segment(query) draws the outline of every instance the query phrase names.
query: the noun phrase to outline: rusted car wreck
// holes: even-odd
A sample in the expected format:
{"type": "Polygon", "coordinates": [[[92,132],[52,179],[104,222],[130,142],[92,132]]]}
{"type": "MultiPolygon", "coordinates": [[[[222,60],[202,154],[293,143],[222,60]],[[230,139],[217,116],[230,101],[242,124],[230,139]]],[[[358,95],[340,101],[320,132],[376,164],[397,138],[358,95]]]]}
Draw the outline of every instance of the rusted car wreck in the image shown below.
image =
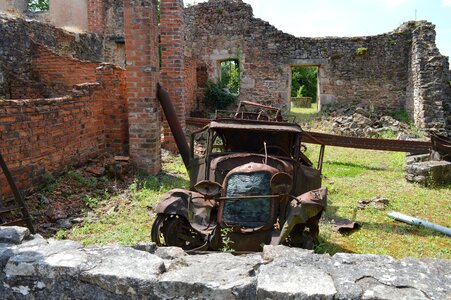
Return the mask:
{"type": "Polygon", "coordinates": [[[200,130],[192,134],[189,148],[183,135],[179,129],[175,115],[167,93],[160,86],[159,97],[190,177],[190,190],[174,189],[167,193],[155,208],[157,216],[152,227],[152,239],[158,246],[177,246],[187,250],[223,250],[225,242],[229,248],[238,251],[260,251],[264,244],[283,244],[311,249],[317,241],[319,231],[318,222],[326,206],[327,190],[321,187],[321,167],[323,152],[321,151],[318,167],[314,168],[312,163],[302,152],[302,140],[303,132],[298,124],[284,121],[278,109],[250,102],[242,102],[235,113],[230,116],[218,117],[200,130]]]}

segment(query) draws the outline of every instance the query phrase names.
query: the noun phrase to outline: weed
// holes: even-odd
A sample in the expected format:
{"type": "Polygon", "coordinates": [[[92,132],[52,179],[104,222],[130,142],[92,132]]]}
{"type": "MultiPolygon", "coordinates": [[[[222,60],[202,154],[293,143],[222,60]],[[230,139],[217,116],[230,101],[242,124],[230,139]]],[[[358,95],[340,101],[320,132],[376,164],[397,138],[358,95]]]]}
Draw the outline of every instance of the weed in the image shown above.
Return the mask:
{"type": "Polygon", "coordinates": [[[357,48],[355,52],[357,54],[355,55],[361,56],[365,54],[368,50],[368,48],[366,47],[361,47],[357,48]]]}
{"type": "Polygon", "coordinates": [[[221,228],[220,233],[221,238],[222,242],[222,246],[220,249],[221,251],[226,252],[230,252],[234,251],[232,245],[234,242],[230,239],[230,235],[232,232],[232,228],[221,228]]]}
{"type": "Polygon", "coordinates": [[[82,175],[79,171],[69,171],[67,174],[67,176],[73,179],[82,186],[84,186],[92,188],[96,186],[98,182],[97,183],[97,179],[93,177],[89,177],[87,178],[82,175]]]}
{"type": "Polygon", "coordinates": [[[61,229],[57,231],[54,237],[54,238],[58,240],[62,240],[67,238],[66,231],[63,229],[61,229]]]}
{"type": "Polygon", "coordinates": [[[86,206],[90,207],[91,208],[96,208],[98,205],[100,201],[100,199],[96,197],[92,197],[88,195],[85,195],[82,199],[86,206]]]}
{"type": "Polygon", "coordinates": [[[412,120],[408,114],[407,111],[403,110],[400,110],[396,111],[391,114],[393,118],[399,121],[407,124],[411,124],[412,122],[412,120]]]}
{"type": "Polygon", "coordinates": [[[43,184],[42,191],[46,192],[51,193],[53,192],[57,185],[58,181],[53,175],[53,174],[46,172],[43,177],[43,184]]]}

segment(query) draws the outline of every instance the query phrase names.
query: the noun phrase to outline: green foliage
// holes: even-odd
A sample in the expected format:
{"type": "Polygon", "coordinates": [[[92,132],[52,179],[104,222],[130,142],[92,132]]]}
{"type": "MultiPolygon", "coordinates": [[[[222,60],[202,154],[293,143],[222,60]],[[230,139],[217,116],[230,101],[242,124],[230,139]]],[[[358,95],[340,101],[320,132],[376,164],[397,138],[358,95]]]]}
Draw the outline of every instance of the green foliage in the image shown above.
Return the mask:
{"type": "Polygon", "coordinates": [[[67,238],[66,231],[63,229],[61,229],[57,231],[55,235],[55,239],[59,240],[63,240],[67,238]]]}
{"type": "Polygon", "coordinates": [[[303,97],[303,91],[305,86],[303,85],[301,86],[300,86],[296,94],[296,97],[303,97]]]}
{"type": "Polygon", "coordinates": [[[49,0],[28,0],[27,6],[29,11],[45,11],[49,10],[49,0]]]}
{"type": "Polygon", "coordinates": [[[212,110],[225,110],[228,106],[236,101],[237,97],[224,88],[221,83],[216,83],[212,81],[207,81],[207,87],[206,92],[204,98],[205,103],[207,107],[212,110]]]}
{"type": "Polygon", "coordinates": [[[58,181],[51,173],[46,172],[43,177],[43,186],[41,190],[49,193],[53,192],[57,185],[58,181]]]}
{"type": "Polygon", "coordinates": [[[317,85],[318,67],[292,67],[292,76],[291,97],[311,97],[313,102],[316,102],[317,96],[317,85]]]}
{"type": "Polygon", "coordinates": [[[220,234],[222,242],[222,246],[220,250],[224,252],[229,252],[234,251],[232,245],[234,242],[230,239],[230,235],[232,232],[233,231],[232,228],[223,228],[220,230],[220,234]]]}
{"type": "Polygon", "coordinates": [[[91,188],[96,186],[97,184],[98,183],[96,178],[92,177],[85,178],[80,172],[76,171],[69,171],[67,174],[67,176],[73,179],[82,186],[90,187],[91,188]]]}
{"type": "Polygon", "coordinates": [[[361,47],[357,48],[355,52],[357,54],[355,55],[361,56],[365,54],[368,50],[368,48],[366,47],[361,47]]]}
{"type": "Polygon", "coordinates": [[[221,61],[220,67],[221,65],[221,84],[223,88],[227,88],[232,94],[239,94],[240,82],[240,70],[239,61],[237,60],[227,60],[222,62],[221,61]]]}
{"type": "Polygon", "coordinates": [[[394,112],[393,111],[392,116],[393,118],[399,121],[407,124],[411,124],[412,122],[412,121],[408,114],[405,110],[399,110],[394,112]]]}
{"type": "Polygon", "coordinates": [[[86,203],[84,204],[90,208],[96,208],[101,200],[101,199],[97,197],[94,197],[87,195],[86,194],[83,198],[83,202],[86,203]]]}

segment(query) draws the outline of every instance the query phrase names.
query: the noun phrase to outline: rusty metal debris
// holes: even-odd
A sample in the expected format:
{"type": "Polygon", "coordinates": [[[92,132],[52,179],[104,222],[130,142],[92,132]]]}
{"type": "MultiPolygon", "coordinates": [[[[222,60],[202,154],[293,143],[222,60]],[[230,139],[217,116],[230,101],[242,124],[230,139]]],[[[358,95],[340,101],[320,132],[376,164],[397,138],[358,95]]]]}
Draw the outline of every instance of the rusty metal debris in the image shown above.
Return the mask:
{"type": "Polygon", "coordinates": [[[20,225],[25,223],[28,228],[33,235],[35,232],[30,216],[24,202],[21,194],[16,185],[13,177],[8,168],[6,164],[1,153],[0,154],[0,166],[13,194],[15,204],[10,205],[2,203],[2,198],[0,194],[0,225],[5,226],[20,225]],[[17,218],[14,214],[15,211],[21,211],[22,217],[17,218]],[[6,218],[8,213],[10,218],[6,218]]]}
{"type": "Polygon", "coordinates": [[[327,198],[327,190],[321,188],[321,164],[315,169],[310,160],[300,151],[303,132],[298,124],[283,121],[279,109],[251,102],[241,102],[237,111],[223,117],[219,116],[200,130],[192,134],[190,147],[181,133],[167,93],[159,86],[158,94],[179,149],[190,176],[190,190],[176,189],[167,193],[155,208],[157,216],[152,227],[152,239],[158,246],[178,246],[191,251],[216,250],[227,248],[236,251],[260,251],[264,244],[284,244],[311,249],[317,241],[319,220],[326,206],[327,198]]]}
{"type": "Polygon", "coordinates": [[[450,139],[446,137],[435,134],[431,134],[431,138],[432,146],[433,150],[439,153],[440,154],[440,158],[444,160],[451,161],[451,139],[450,139]]]}
{"type": "MultiPolygon", "coordinates": [[[[306,143],[316,144],[328,146],[334,146],[352,148],[377,150],[405,152],[418,153],[428,153],[432,149],[433,145],[430,141],[417,141],[399,140],[387,139],[365,138],[350,137],[307,131],[303,131],[303,142],[306,143]]],[[[204,126],[209,123],[209,119],[195,118],[189,118],[185,121],[189,124],[200,126],[204,126]]],[[[447,148],[449,152],[450,145],[443,142],[440,144],[448,145],[447,148]]],[[[437,146],[441,142],[437,140],[437,146]]]]}
{"type": "Polygon", "coordinates": [[[351,231],[359,229],[362,226],[358,223],[347,219],[341,218],[336,218],[335,220],[334,218],[334,223],[331,228],[333,229],[331,230],[337,231],[341,233],[351,232],[351,231]]]}
{"type": "Polygon", "coordinates": [[[386,207],[389,203],[389,200],[390,199],[377,196],[370,199],[366,199],[357,201],[357,207],[361,209],[363,209],[367,207],[371,207],[379,209],[385,209],[386,207]]]}

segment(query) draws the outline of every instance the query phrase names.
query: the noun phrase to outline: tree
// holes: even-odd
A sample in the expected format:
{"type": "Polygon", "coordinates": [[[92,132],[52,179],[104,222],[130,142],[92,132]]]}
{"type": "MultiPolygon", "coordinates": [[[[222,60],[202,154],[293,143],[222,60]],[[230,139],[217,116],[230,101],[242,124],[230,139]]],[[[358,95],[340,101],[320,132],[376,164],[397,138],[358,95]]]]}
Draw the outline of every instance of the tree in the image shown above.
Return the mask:
{"type": "Polygon", "coordinates": [[[298,97],[300,96],[305,97],[311,97],[313,101],[316,101],[317,93],[317,81],[318,67],[292,67],[292,74],[291,97],[298,97]]]}
{"type": "Polygon", "coordinates": [[[27,0],[28,2],[28,10],[31,11],[47,11],[49,8],[49,0],[27,0]]]}

